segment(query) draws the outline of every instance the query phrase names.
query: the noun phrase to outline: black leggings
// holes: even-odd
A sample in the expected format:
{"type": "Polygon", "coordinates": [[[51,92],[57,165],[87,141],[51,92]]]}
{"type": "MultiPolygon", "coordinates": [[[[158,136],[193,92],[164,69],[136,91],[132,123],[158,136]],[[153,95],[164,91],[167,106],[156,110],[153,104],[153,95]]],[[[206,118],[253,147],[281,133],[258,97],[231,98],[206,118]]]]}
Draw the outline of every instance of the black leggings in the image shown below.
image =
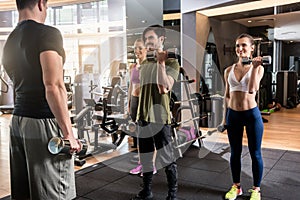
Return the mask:
{"type": "Polygon", "coordinates": [[[132,96],[131,94],[130,101],[130,115],[132,120],[135,121],[136,121],[137,111],[138,107],[139,97],[135,96],[132,96]]]}
{"type": "MultiPolygon", "coordinates": [[[[139,97],[135,96],[132,96],[131,94],[130,99],[130,116],[133,122],[137,121],[136,120],[137,112],[138,107],[139,97]]],[[[138,146],[137,135],[136,133],[131,133],[131,135],[133,138],[133,147],[137,147],[138,146]]]]}
{"type": "Polygon", "coordinates": [[[262,118],[258,107],[249,110],[243,111],[236,111],[228,108],[226,119],[227,129],[231,150],[230,163],[233,181],[235,183],[240,183],[241,164],[242,142],[243,138],[244,126],[246,127],[246,132],[248,140],[248,146],[252,161],[252,169],[254,185],[256,187],[260,187],[261,182],[263,173],[263,161],[261,151],[261,147],[263,132],[264,130],[262,118]]]}

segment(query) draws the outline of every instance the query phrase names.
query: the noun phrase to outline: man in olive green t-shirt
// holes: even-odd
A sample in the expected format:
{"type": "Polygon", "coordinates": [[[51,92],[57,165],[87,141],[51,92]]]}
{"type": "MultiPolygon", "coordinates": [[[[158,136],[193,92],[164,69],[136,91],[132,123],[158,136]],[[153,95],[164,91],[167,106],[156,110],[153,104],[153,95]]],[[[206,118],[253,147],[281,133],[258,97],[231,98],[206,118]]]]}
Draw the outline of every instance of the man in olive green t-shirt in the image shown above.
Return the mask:
{"type": "Polygon", "coordinates": [[[165,37],[165,29],[158,25],[154,25],[145,29],[143,33],[143,40],[148,51],[155,51],[155,59],[151,60],[146,60],[141,63],[140,72],[140,92],[137,118],[139,126],[139,133],[138,138],[141,163],[143,167],[143,189],[132,199],[137,200],[146,199],[148,200],[153,198],[152,189],[151,190],[153,171],[153,154],[156,148],[157,153],[155,162],[157,168],[165,167],[168,185],[168,194],[166,199],[175,200],[178,186],[177,179],[177,171],[176,158],[174,154],[174,148],[172,142],[170,122],[171,124],[170,107],[170,92],[175,81],[177,80],[180,66],[177,60],[173,58],[167,58],[167,52],[163,50],[163,44],[165,37]]]}

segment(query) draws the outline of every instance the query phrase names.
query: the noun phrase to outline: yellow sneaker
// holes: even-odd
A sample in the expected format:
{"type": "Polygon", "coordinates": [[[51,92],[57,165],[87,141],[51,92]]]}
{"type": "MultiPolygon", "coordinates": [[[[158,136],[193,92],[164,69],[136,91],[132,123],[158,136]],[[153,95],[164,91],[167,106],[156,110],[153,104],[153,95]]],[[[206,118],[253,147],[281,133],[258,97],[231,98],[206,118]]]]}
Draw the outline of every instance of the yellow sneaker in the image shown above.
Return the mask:
{"type": "Polygon", "coordinates": [[[250,200],[261,200],[261,193],[260,192],[256,190],[250,189],[249,192],[251,193],[250,200]]]}
{"type": "Polygon", "coordinates": [[[239,189],[236,185],[233,185],[230,190],[226,193],[225,198],[227,200],[234,200],[239,196],[243,194],[241,186],[239,189]]]}

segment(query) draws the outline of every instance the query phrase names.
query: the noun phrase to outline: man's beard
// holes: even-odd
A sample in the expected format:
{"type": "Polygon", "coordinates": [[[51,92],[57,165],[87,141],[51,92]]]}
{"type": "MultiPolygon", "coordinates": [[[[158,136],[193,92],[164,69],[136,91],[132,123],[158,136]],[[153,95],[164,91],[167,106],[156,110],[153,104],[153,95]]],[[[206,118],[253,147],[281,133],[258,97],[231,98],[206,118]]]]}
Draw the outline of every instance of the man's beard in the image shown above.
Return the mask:
{"type": "Polygon", "coordinates": [[[155,45],[153,43],[150,43],[146,44],[147,51],[148,50],[155,50],[155,45]]]}

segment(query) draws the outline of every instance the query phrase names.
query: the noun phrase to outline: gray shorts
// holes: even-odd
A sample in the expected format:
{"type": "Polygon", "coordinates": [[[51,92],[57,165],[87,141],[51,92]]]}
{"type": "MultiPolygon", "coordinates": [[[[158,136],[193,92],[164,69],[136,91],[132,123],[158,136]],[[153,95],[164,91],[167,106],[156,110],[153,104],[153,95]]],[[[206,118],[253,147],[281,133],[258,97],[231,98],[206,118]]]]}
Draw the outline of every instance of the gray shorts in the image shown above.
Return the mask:
{"type": "Polygon", "coordinates": [[[71,155],[52,155],[47,149],[48,141],[54,136],[61,136],[61,132],[55,119],[37,119],[17,116],[13,115],[10,126],[10,159],[11,181],[11,199],[18,199],[47,200],[70,200],[76,197],[74,165],[74,161],[71,155]]]}

